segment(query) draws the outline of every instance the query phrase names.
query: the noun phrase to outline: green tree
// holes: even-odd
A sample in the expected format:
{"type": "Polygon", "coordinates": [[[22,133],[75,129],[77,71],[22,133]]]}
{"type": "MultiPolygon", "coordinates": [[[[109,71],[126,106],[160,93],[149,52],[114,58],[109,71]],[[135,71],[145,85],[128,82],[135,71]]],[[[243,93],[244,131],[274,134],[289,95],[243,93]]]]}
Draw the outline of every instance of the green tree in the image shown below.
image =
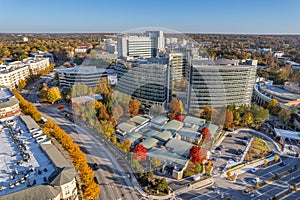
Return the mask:
{"type": "Polygon", "coordinates": [[[282,109],[278,114],[279,119],[283,122],[286,123],[288,123],[290,121],[292,112],[290,111],[292,110],[282,109]]]}
{"type": "Polygon", "coordinates": [[[53,87],[49,89],[48,88],[47,97],[47,101],[51,103],[52,104],[56,102],[57,101],[62,98],[61,95],[61,94],[58,88],[57,87],[53,87]]]}

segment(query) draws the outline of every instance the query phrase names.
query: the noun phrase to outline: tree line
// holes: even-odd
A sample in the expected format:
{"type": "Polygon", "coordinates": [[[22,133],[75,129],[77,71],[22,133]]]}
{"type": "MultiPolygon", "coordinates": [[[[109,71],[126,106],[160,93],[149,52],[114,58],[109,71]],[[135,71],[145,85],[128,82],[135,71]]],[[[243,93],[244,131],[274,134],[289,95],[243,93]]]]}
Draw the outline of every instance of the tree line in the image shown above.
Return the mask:
{"type": "MultiPolygon", "coordinates": [[[[94,199],[98,197],[100,193],[100,187],[94,181],[94,174],[90,167],[88,166],[85,154],[81,151],[79,147],[65,131],[48,119],[45,124],[40,124],[44,133],[50,138],[53,137],[58,141],[69,154],[71,158],[75,168],[79,171],[79,175],[84,186],[84,197],[87,199],[94,199]]],[[[19,100],[21,109],[24,114],[29,115],[37,122],[41,122],[41,115],[34,105],[23,98],[21,94],[16,90],[12,90],[17,99],[19,100]]]]}

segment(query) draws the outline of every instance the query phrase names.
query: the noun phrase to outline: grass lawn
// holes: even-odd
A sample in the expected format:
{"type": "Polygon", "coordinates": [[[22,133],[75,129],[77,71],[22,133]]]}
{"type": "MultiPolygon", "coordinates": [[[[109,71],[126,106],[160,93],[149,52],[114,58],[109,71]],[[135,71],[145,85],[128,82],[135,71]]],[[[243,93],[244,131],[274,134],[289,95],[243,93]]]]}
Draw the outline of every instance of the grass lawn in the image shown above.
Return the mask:
{"type": "Polygon", "coordinates": [[[247,154],[245,160],[248,161],[252,161],[252,160],[261,158],[265,157],[271,153],[270,149],[268,147],[265,142],[261,139],[257,137],[254,137],[253,141],[247,154]]]}

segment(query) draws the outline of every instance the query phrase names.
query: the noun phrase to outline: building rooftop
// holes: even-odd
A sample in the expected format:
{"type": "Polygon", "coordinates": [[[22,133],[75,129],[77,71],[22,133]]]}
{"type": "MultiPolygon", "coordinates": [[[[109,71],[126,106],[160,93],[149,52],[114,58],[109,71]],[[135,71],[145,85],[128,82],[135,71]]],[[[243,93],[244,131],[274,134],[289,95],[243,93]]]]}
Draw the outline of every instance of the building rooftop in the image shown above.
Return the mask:
{"type": "Polygon", "coordinates": [[[7,87],[0,86],[0,108],[4,108],[12,106],[19,103],[19,101],[18,101],[10,90],[11,89],[5,88],[7,87]]]}
{"type": "Polygon", "coordinates": [[[124,138],[124,139],[128,139],[130,142],[130,144],[132,144],[139,139],[143,137],[141,134],[137,133],[128,133],[124,138]]]}
{"type": "Polygon", "coordinates": [[[172,153],[165,149],[152,148],[147,152],[147,156],[153,157],[154,158],[158,158],[159,160],[168,161],[172,163],[174,163],[181,166],[185,166],[189,160],[189,159],[186,158],[174,153],[172,153]]]}
{"type": "Polygon", "coordinates": [[[33,187],[9,194],[4,196],[0,196],[0,200],[17,200],[24,199],[24,197],[31,200],[38,200],[45,199],[43,200],[53,199],[58,196],[58,195],[60,192],[60,190],[53,187],[49,185],[40,185],[33,187]]]}
{"type": "Polygon", "coordinates": [[[48,157],[56,167],[60,168],[69,167],[73,167],[65,158],[56,147],[52,144],[42,144],[44,143],[40,144],[41,149],[45,152],[48,157]]]}
{"type": "Polygon", "coordinates": [[[130,124],[125,122],[121,123],[116,127],[120,130],[120,131],[128,133],[133,131],[136,127],[136,126],[130,124]]]}
{"type": "Polygon", "coordinates": [[[278,137],[282,137],[291,139],[300,140],[300,132],[286,130],[280,129],[275,128],[275,130],[274,128],[276,134],[278,137]]]}
{"type": "Polygon", "coordinates": [[[146,149],[150,149],[157,145],[157,143],[160,141],[154,138],[147,138],[141,143],[146,149]]]}
{"type": "Polygon", "coordinates": [[[201,138],[201,134],[195,131],[188,129],[183,128],[177,132],[179,135],[189,138],[198,139],[200,140],[201,138]]]}
{"type": "Polygon", "coordinates": [[[177,131],[183,127],[183,123],[179,121],[175,120],[172,120],[170,121],[164,125],[163,125],[162,129],[167,130],[177,131]]]}
{"type": "Polygon", "coordinates": [[[135,122],[135,123],[140,125],[144,124],[149,121],[149,119],[144,117],[138,116],[134,116],[134,117],[130,119],[130,121],[135,122]]]}
{"type": "Polygon", "coordinates": [[[154,136],[153,137],[157,138],[157,139],[165,142],[171,138],[172,137],[172,133],[169,131],[162,131],[164,132],[159,132],[154,136]]]}
{"type": "Polygon", "coordinates": [[[95,66],[77,66],[73,68],[67,68],[55,69],[54,71],[62,73],[66,73],[79,74],[85,74],[102,73],[113,73],[114,71],[110,69],[102,68],[98,68],[95,66]]]}
{"type": "Polygon", "coordinates": [[[199,117],[186,116],[183,121],[186,125],[189,125],[194,126],[192,125],[202,126],[204,125],[206,120],[205,119],[197,118],[199,117]]]}
{"type": "Polygon", "coordinates": [[[219,66],[224,65],[236,65],[240,62],[237,60],[223,59],[209,60],[193,59],[192,61],[192,65],[221,65],[219,66]]]}
{"type": "Polygon", "coordinates": [[[205,124],[203,128],[205,127],[209,127],[208,128],[210,132],[211,136],[214,136],[216,133],[219,127],[219,126],[212,124],[205,124]]]}
{"type": "Polygon", "coordinates": [[[187,142],[180,140],[171,138],[168,142],[167,142],[165,146],[167,150],[172,151],[170,152],[176,153],[181,156],[187,157],[189,156],[189,152],[192,147],[194,145],[188,142],[187,142]]]}
{"type": "Polygon", "coordinates": [[[86,96],[74,97],[70,100],[72,100],[72,103],[76,103],[81,104],[86,103],[90,101],[95,100],[99,101],[103,100],[103,98],[101,94],[96,94],[94,95],[86,96]]]}
{"type": "Polygon", "coordinates": [[[163,125],[169,120],[168,117],[164,116],[158,116],[154,117],[152,120],[151,118],[151,122],[157,125],[163,126],[161,125],[163,125]]]}
{"type": "Polygon", "coordinates": [[[147,128],[143,133],[144,136],[146,137],[150,137],[154,136],[159,133],[159,131],[151,129],[149,129],[147,128]]]}
{"type": "Polygon", "coordinates": [[[30,133],[31,132],[41,129],[40,128],[40,126],[29,116],[25,115],[21,115],[20,117],[23,122],[30,133]]]}
{"type": "Polygon", "coordinates": [[[0,184],[2,188],[0,191],[0,196],[26,189],[30,187],[40,185],[45,183],[44,177],[49,178],[51,174],[55,172],[56,167],[51,161],[47,155],[40,147],[39,143],[36,142],[36,138],[32,138],[32,134],[26,126],[26,125],[20,117],[11,117],[9,118],[1,119],[0,122],[0,184]]]}

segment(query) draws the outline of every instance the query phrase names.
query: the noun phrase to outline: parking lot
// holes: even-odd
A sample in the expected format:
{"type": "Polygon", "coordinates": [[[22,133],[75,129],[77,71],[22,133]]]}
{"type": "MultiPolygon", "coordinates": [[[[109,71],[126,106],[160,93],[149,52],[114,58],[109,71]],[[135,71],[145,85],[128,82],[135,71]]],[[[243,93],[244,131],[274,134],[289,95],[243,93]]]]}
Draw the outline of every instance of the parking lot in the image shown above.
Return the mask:
{"type": "Polygon", "coordinates": [[[240,131],[237,135],[237,133],[228,133],[225,137],[220,145],[216,147],[215,148],[212,152],[211,158],[213,161],[215,167],[221,170],[225,167],[227,163],[232,162],[240,162],[242,158],[242,156],[248,144],[251,137],[248,136],[248,134],[240,134],[240,131]]]}

